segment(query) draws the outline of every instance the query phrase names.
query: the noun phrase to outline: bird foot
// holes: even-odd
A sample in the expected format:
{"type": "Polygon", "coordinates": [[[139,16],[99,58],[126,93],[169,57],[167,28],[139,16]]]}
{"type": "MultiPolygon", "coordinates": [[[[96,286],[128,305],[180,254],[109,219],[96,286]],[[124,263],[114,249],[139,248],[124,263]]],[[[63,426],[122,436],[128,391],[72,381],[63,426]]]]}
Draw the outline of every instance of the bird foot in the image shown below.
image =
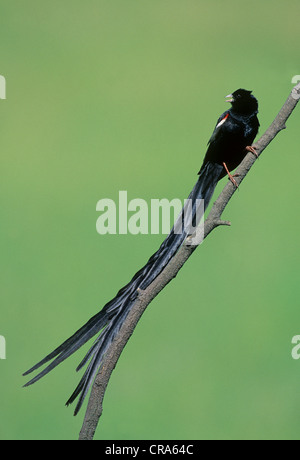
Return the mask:
{"type": "Polygon", "coordinates": [[[227,173],[229,179],[236,188],[238,189],[239,186],[238,185],[235,179],[234,178],[234,177],[238,177],[239,175],[240,174],[236,174],[232,175],[228,169],[228,168],[225,162],[224,161],[223,165],[227,173]]]}
{"type": "Polygon", "coordinates": [[[257,159],[258,157],[258,153],[257,153],[255,148],[252,146],[247,146],[246,149],[246,151],[253,153],[256,157],[257,159]]]}
{"type": "Polygon", "coordinates": [[[235,179],[233,178],[238,176],[234,175],[231,175],[229,172],[228,177],[229,179],[236,188],[238,189],[239,187],[235,179]]]}

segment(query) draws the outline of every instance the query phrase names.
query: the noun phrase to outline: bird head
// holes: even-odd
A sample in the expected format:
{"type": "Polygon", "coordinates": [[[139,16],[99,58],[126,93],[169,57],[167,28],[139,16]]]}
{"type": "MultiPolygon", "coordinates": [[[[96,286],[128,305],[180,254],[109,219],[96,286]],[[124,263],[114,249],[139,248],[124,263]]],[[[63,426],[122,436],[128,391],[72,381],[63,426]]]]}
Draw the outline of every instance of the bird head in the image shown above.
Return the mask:
{"type": "Polygon", "coordinates": [[[243,89],[238,89],[231,94],[226,97],[226,101],[232,103],[232,108],[234,112],[244,114],[257,113],[258,109],[258,102],[256,98],[252,95],[252,91],[250,91],[243,89]]]}

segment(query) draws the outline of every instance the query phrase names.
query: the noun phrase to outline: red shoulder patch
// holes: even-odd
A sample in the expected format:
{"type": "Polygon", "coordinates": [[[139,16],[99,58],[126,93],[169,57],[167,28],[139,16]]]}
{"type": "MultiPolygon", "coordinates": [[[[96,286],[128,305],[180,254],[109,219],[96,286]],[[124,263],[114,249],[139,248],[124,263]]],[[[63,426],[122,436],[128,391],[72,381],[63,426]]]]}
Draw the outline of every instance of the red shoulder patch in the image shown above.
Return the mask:
{"type": "Polygon", "coordinates": [[[216,128],[220,127],[226,120],[229,116],[229,113],[227,113],[225,117],[217,124],[216,128]]]}

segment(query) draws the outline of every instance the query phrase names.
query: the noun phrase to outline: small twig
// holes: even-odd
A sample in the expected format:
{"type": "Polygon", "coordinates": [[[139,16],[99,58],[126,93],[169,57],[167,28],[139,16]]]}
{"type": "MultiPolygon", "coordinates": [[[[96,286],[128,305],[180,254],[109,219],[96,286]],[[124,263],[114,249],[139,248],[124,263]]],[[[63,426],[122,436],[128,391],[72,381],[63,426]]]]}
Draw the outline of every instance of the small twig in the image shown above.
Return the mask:
{"type": "MultiPolygon", "coordinates": [[[[159,293],[177,274],[181,268],[198,246],[184,244],[162,272],[145,291],[139,290],[139,295],[135,303],[132,307],[119,332],[107,352],[94,382],[89,400],[87,409],[79,438],[81,440],[92,440],[100,417],[103,409],[103,400],[108,382],[120,356],[144,311],[150,303],[159,293]]],[[[300,83],[293,90],[285,103],[273,122],[267,130],[255,144],[256,150],[259,156],[280,131],[286,128],[286,122],[296,106],[300,96],[300,83]]],[[[204,239],[216,228],[222,225],[230,226],[230,222],[221,220],[222,213],[237,189],[231,182],[228,182],[214,204],[205,222],[204,233],[204,239]]],[[[238,186],[242,182],[257,159],[253,153],[248,153],[244,160],[237,169],[237,182],[238,186]]]]}
{"type": "Polygon", "coordinates": [[[215,223],[219,226],[231,226],[231,222],[229,221],[218,220],[220,221],[217,222],[215,223]]]}

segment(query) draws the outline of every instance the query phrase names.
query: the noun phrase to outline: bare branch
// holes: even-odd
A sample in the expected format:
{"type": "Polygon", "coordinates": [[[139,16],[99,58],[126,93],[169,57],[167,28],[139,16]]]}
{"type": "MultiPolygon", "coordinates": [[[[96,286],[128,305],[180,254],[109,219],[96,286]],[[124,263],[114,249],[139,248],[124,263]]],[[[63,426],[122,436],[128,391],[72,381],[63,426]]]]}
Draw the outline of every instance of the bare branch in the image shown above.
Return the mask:
{"type": "MultiPolygon", "coordinates": [[[[189,244],[189,237],[182,246],[162,272],[145,291],[139,291],[139,295],[135,303],[132,307],[119,332],[107,352],[94,382],[89,400],[87,409],[79,438],[81,440],[92,440],[103,410],[103,402],[105,391],[112,373],[122,352],[142,315],[149,304],[170,281],[175,278],[178,272],[195,250],[197,246],[189,244]]],[[[280,131],[286,128],[286,122],[296,106],[300,97],[300,83],[293,88],[293,89],[285,103],[268,129],[254,145],[259,156],[280,131]]],[[[205,222],[204,233],[204,239],[216,228],[222,225],[231,226],[230,222],[221,220],[221,217],[226,207],[236,190],[236,187],[230,182],[228,182],[214,204],[205,222]]],[[[242,182],[257,159],[253,153],[249,152],[237,170],[238,177],[236,179],[238,185],[242,182]]]]}

